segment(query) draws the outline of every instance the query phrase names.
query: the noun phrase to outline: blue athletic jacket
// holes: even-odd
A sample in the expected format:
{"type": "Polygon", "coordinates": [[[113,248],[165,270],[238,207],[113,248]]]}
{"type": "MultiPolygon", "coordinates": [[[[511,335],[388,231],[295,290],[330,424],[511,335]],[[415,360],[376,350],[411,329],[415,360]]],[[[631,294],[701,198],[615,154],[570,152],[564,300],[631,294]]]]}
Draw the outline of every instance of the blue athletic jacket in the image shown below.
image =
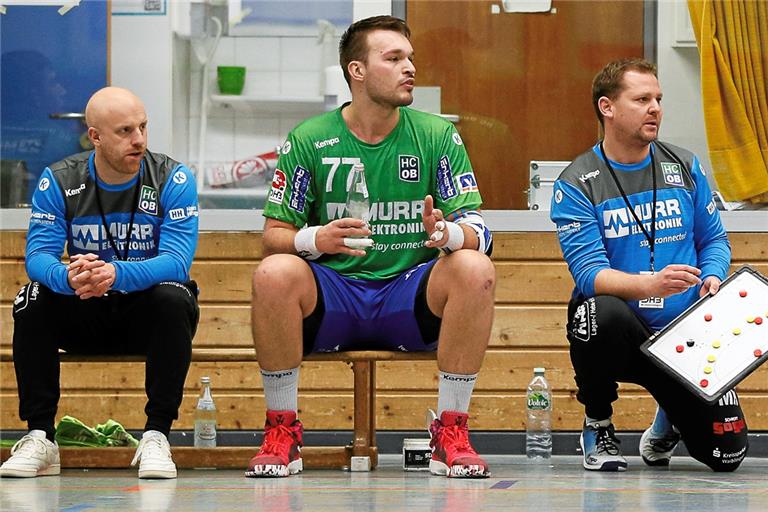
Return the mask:
{"type": "MultiPolygon", "coordinates": [[[[630,165],[610,162],[632,206],[649,234],[652,220],[656,222],[655,245],[655,270],[659,271],[670,264],[686,264],[700,268],[702,280],[708,276],[726,277],[731,257],[730,246],[703,170],[697,157],[684,149],[657,142],[651,144],[657,182],[657,204],[652,205],[652,175],[649,170],[652,159],[650,154],[643,161],[630,165]]],[[[587,298],[595,295],[594,282],[598,271],[609,268],[629,273],[650,272],[650,244],[628,208],[601,155],[599,144],[576,158],[561,174],[554,184],[550,218],[556,225],[560,245],[576,285],[572,298],[587,298]]],[[[627,301],[652,330],[660,330],[697,300],[700,288],[692,287],[688,291],[665,298],[663,307],[640,307],[639,301],[627,301]]]]}
{"type": "Polygon", "coordinates": [[[26,246],[26,270],[31,280],[38,281],[55,292],[65,294],[74,294],[67,280],[66,266],[60,262],[66,244],[68,255],[93,253],[116,267],[116,280],[111,289],[128,292],[142,290],[164,281],[186,282],[196,247],[198,230],[198,212],[195,179],[188,168],[164,155],[147,151],[137,177],[122,185],[109,185],[99,180],[99,196],[108,228],[122,258],[124,254],[131,213],[135,210],[133,225],[130,235],[126,261],[119,260],[108,238],[97,202],[93,152],[79,153],[47,167],[43,172],[35,190],[26,246]]]}

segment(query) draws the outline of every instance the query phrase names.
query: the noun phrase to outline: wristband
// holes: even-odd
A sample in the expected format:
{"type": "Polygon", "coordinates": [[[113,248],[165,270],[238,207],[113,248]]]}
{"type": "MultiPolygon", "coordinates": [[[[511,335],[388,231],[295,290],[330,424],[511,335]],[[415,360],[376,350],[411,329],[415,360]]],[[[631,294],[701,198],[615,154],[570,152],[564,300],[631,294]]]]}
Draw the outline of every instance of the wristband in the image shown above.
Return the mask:
{"type": "Polygon", "coordinates": [[[448,236],[448,242],[441,248],[447,255],[462,248],[464,244],[464,232],[461,226],[453,222],[446,221],[445,226],[448,236]]]}
{"type": "Polygon", "coordinates": [[[308,260],[315,260],[324,254],[318,250],[316,244],[316,236],[321,226],[312,226],[298,231],[294,239],[294,246],[299,256],[308,260]]]}

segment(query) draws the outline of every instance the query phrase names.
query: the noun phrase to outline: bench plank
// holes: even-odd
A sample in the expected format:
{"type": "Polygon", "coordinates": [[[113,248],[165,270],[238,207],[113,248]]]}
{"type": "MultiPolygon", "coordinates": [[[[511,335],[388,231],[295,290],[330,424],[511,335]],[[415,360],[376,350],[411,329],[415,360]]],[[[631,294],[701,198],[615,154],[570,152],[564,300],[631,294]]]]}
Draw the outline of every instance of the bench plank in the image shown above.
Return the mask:
{"type": "MultiPolygon", "coordinates": [[[[240,469],[245,470],[251,457],[258,451],[258,446],[250,447],[226,447],[206,448],[182,447],[172,447],[172,456],[178,469],[210,468],[225,469],[240,469]]],[[[100,448],[60,447],[61,468],[118,469],[130,469],[130,464],[135,453],[135,448],[120,447],[100,448]]],[[[311,446],[301,449],[304,469],[342,469],[348,466],[348,459],[352,447],[317,447],[311,446]]],[[[10,455],[10,448],[0,448],[0,458],[5,461],[10,455]]],[[[374,449],[371,453],[374,458],[377,453],[374,449]]]]}

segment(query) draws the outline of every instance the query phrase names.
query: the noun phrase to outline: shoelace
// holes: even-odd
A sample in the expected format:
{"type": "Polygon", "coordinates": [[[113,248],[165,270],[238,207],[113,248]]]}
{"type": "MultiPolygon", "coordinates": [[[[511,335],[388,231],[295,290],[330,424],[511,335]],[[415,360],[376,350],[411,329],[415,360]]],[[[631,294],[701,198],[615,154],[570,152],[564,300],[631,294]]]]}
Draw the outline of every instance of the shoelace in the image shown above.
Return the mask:
{"type": "Polygon", "coordinates": [[[671,451],[675,447],[679,440],[679,436],[675,435],[658,438],[650,438],[649,441],[651,446],[655,452],[662,453],[671,451]]]}
{"type": "Polygon", "coordinates": [[[598,453],[606,453],[610,455],[618,455],[620,452],[618,446],[619,441],[613,436],[608,427],[597,427],[597,431],[596,448],[598,453]]]}
{"type": "Polygon", "coordinates": [[[45,453],[47,449],[47,447],[44,440],[27,434],[14,444],[11,450],[11,455],[15,455],[17,453],[27,455],[33,454],[34,452],[45,453]]]}
{"type": "Polygon", "coordinates": [[[290,428],[282,424],[279,424],[270,428],[265,434],[260,453],[262,455],[267,455],[286,456],[290,448],[290,444],[283,441],[283,437],[288,436],[293,443],[293,434],[290,428]]]}
{"type": "MultiPolygon", "coordinates": [[[[469,442],[467,430],[456,425],[452,425],[450,426],[443,426],[440,435],[444,437],[451,445],[454,450],[464,453],[477,454],[469,442]]],[[[449,444],[444,442],[444,445],[449,444]]]]}
{"type": "Polygon", "coordinates": [[[152,436],[147,438],[143,438],[131,463],[131,465],[135,465],[146,452],[147,457],[150,458],[154,456],[159,456],[164,457],[170,454],[168,447],[159,436],[152,436]],[[155,452],[161,452],[158,454],[155,452]]]}

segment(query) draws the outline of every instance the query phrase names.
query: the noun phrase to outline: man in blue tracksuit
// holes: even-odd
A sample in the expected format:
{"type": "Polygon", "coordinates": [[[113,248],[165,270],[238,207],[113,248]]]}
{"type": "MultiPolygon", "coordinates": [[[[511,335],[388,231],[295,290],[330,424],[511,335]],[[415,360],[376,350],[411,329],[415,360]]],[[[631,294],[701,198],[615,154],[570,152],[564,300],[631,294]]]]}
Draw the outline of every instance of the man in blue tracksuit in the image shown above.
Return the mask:
{"type": "Polygon", "coordinates": [[[197,243],[198,211],[194,177],[188,168],[166,156],[146,150],[147,118],[142,101],[126,89],[107,87],[94,93],[85,110],[89,136],[95,151],[73,155],[44,169],[35,191],[26,248],[26,269],[31,282],[21,288],[14,302],[13,354],[18,386],[20,418],[28,423],[29,433],[14,446],[11,458],[0,467],[0,476],[30,477],[60,473],[59,450],[54,440],[54,422],[60,393],[59,380],[59,348],[74,353],[146,355],[147,424],[133,464],[140,460],[139,478],[176,478],[176,472],[167,438],[173,421],[177,418],[191,356],[191,342],[198,323],[197,287],[188,275],[197,243]],[[69,261],[60,261],[66,244],[69,261]]]}
{"type": "Polygon", "coordinates": [[[646,388],[660,404],[653,425],[644,432],[640,445],[641,455],[648,465],[667,465],[681,436],[692,456],[716,471],[736,470],[747,451],[747,428],[736,391],[730,390],[714,405],[705,404],[640,353],[639,346],[654,332],[660,330],[703,295],[716,293],[729,268],[731,250],[701,164],[694,154],[657,140],[662,115],[661,92],[654,65],[639,59],[627,59],[608,63],[593,80],[593,106],[604,129],[605,139],[575,159],[562,173],[554,185],[551,218],[555,222],[561,247],[576,286],[568,309],[567,335],[578,388],[577,398],[585,407],[586,416],[581,442],[586,470],[623,471],[627,467],[611,422],[612,404],[617,398],[617,382],[634,382],[646,388]]]}

